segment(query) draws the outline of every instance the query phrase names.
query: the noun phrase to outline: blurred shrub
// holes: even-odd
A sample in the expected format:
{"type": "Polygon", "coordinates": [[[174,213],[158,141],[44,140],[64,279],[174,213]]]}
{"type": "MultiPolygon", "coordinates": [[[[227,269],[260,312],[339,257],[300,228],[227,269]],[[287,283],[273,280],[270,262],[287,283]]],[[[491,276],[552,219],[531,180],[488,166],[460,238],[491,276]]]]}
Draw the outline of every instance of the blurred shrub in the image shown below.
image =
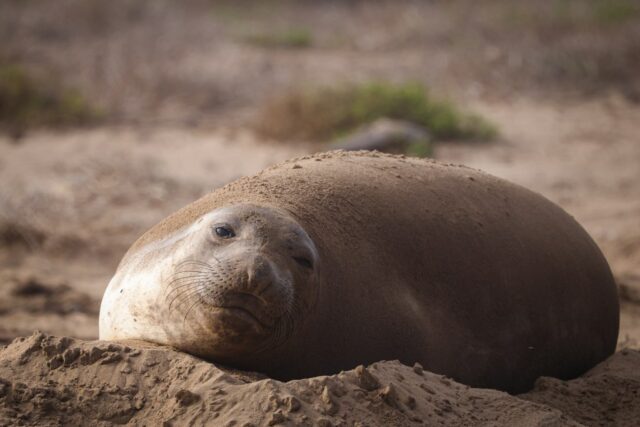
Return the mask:
{"type": "Polygon", "coordinates": [[[305,48],[310,47],[313,43],[313,38],[311,33],[309,30],[301,28],[295,28],[277,32],[252,34],[245,37],[245,40],[251,44],[263,47],[272,48],[305,48]]]}
{"type": "Polygon", "coordinates": [[[497,137],[497,130],[494,125],[477,115],[462,112],[449,102],[432,99],[423,85],[414,83],[396,85],[376,82],[357,85],[348,85],[332,88],[295,92],[273,100],[264,105],[256,122],[256,130],[266,136],[277,139],[326,140],[344,134],[362,125],[383,117],[408,121],[419,125],[427,129],[435,139],[446,140],[454,139],[463,140],[489,140],[497,137]]]}
{"type": "Polygon", "coordinates": [[[640,11],[640,5],[636,2],[629,0],[598,0],[594,5],[593,12],[593,16],[596,22],[602,25],[617,25],[625,23],[635,17],[640,11]]]}
{"type": "Polygon", "coordinates": [[[413,157],[423,158],[432,156],[433,152],[433,148],[431,143],[427,140],[423,140],[421,141],[417,141],[408,146],[403,154],[413,157]]]}
{"type": "Polygon", "coordinates": [[[62,88],[59,84],[37,79],[28,73],[22,66],[9,63],[0,63],[0,128],[18,137],[29,128],[40,126],[68,126],[84,124],[100,118],[101,114],[87,103],[85,99],[76,91],[62,88]]]}
{"type": "Polygon", "coordinates": [[[523,2],[512,2],[509,6],[504,8],[506,21],[521,26],[536,27],[538,31],[549,30],[556,32],[572,32],[584,30],[597,30],[612,27],[621,26],[635,20],[640,13],[640,3],[636,0],[555,0],[548,2],[531,3],[523,2]]]}

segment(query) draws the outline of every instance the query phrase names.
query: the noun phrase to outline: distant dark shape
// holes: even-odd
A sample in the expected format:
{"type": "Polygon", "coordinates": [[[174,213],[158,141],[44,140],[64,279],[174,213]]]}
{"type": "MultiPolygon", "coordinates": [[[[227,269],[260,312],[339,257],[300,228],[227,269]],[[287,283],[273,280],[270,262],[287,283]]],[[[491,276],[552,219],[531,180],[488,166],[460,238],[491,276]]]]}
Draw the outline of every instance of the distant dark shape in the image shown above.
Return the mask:
{"type": "Polygon", "coordinates": [[[432,138],[428,131],[423,127],[407,121],[388,119],[379,119],[357,131],[354,132],[341,139],[334,144],[333,148],[347,151],[374,150],[387,153],[396,154],[406,154],[418,157],[425,157],[431,154],[432,148],[432,138]]]}

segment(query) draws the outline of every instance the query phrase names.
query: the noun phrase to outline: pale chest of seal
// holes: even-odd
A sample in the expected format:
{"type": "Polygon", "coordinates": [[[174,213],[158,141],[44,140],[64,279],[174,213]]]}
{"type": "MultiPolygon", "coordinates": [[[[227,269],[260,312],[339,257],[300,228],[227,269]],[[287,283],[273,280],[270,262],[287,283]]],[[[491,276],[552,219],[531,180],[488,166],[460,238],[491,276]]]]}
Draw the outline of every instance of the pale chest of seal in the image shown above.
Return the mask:
{"type": "Polygon", "coordinates": [[[223,187],[187,206],[148,231],[128,251],[106,291],[100,311],[100,339],[142,339],[170,345],[196,355],[239,368],[260,371],[280,379],[326,374],[381,360],[397,359],[406,363],[420,362],[424,367],[470,385],[514,391],[526,390],[539,375],[573,378],[613,353],[618,335],[619,311],[616,288],[606,261],[591,238],[570,215],[541,196],[516,185],[469,168],[381,154],[332,152],[289,161],[223,187]]]}

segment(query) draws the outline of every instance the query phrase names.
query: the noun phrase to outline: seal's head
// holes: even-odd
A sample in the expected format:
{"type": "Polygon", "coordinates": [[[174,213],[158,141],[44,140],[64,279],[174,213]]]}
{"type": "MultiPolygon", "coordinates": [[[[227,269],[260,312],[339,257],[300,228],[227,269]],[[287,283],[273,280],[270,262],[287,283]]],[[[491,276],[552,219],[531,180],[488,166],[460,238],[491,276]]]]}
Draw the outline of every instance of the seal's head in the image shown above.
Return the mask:
{"type": "Polygon", "coordinates": [[[316,290],[318,254],[314,243],[302,227],[286,212],[269,207],[241,204],[221,208],[208,213],[186,227],[140,248],[126,256],[105,292],[100,311],[100,338],[109,340],[140,339],[173,346],[181,350],[216,361],[237,363],[257,357],[263,352],[281,345],[294,331],[303,314],[314,304],[316,290]]]}

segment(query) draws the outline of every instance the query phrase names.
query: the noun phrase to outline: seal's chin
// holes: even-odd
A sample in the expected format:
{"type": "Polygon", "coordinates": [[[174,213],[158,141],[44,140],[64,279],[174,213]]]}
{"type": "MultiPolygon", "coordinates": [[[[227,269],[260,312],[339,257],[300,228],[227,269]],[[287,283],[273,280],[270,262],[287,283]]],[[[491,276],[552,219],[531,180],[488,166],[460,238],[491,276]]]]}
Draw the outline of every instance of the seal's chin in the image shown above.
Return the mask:
{"type": "Polygon", "coordinates": [[[180,323],[185,327],[170,341],[171,345],[181,350],[206,359],[229,364],[233,364],[237,360],[243,360],[260,352],[267,346],[273,335],[273,329],[264,323],[259,315],[252,308],[242,305],[222,305],[203,302],[198,309],[191,310],[190,317],[191,323],[180,323]]]}

